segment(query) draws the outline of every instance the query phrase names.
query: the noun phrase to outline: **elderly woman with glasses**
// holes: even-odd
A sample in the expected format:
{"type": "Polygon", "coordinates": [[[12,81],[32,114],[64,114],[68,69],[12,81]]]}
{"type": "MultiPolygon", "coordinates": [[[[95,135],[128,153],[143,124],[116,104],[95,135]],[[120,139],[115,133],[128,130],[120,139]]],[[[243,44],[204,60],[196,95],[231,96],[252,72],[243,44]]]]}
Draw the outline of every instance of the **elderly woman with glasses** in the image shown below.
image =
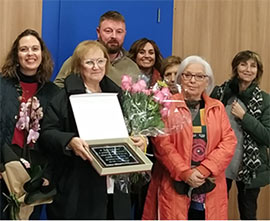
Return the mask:
{"type": "MultiPolygon", "coordinates": [[[[41,140],[47,143],[48,151],[55,160],[54,170],[56,174],[54,180],[56,184],[58,193],[53,203],[47,206],[47,213],[48,219],[60,219],[64,220],[69,219],[77,220],[84,219],[88,220],[109,219],[131,219],[131,213],[130,198],[128,194],[120,191],[114,184],[110,177],[100,176],[91,165],[92,159],[88,152],[88,143],[79,137],[71,106],[69,100],[69,96],[73,94],[112,92],[116,93],[120,91],[119,87],[104,74],[108,71],[109,61],[109,56],[104,46],[96,41],[82,41],[76,48],[73,54],[71,67],[72,73],[65,80],[65,86],[60,92],[51,102],[48,108],[43,124],[44,130],[41,136],[41,140]]],[[[144,148],[145,144],[143,138],[134,138],[135,145],[144,148]]],[[[107,114],[112,114],[109,109],[107,114]]]]}
{"type": "Polygon", "coordinates": [[[157,159],[154,169],[144,209],[143,219],[179,220],[194,219],[198,220],[211,219],[227,219],[227,202],[226,181],[224,172],[232,157],[235,149],[236,139],[223,105],[220,101],[213,99],[208,96],[212,89],[214,84],[214,79],[211,67],[205,60],[198,56],[189,56],[183,60],[178,69],[177,80],[181,87],[181,92],[173,95],[172,100],[178,101],[169,106],[171,113],[168,118],[164,119],[166,126],[171,128],[183,118],[182,127],[169,135],[157,137],[152,140],[156,144],[155,155],[157,159]]]}

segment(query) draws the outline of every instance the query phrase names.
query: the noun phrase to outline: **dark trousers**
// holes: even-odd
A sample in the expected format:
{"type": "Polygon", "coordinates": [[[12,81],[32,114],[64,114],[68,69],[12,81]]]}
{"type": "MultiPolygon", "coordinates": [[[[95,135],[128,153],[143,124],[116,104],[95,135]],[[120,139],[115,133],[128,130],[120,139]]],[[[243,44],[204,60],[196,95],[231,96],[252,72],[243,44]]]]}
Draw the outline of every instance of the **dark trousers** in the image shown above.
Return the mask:
{"type": "MultiPolygon", "coordinates": [[[[260,191],[260,188],[248,189],[243,188],[245,187],[244,183],[240,181],[236,181],[237,188],[238,192],[238,206],[241,220],[256,220],[257,203],[257,199],[260,191]]],[[[227,183],[227,187],[228,195],[229,197],[229,192],[231,188],[233,180],[229,179],[226,179],[227,183]]]]}
{"type": "Polygon", "coordinates": [[[107,220],[131,220],[131,211],[130,194],[127,194],[122,192],[116,188],[115,188],[113,194],[107,194],[108,199],[107,204],[107,220]]]}
{"type": "Polygon", "coordinates": [[[205,220],[205,210],[201,211],[190,208],[189,207],[188,216],[188,220],[205,220]]]}
{"type": "Polygon", "coordinates": [[[131,196],[132,209],[133,219],[136,220],[141,220],[142,218],[144,207],[145,202],[149,185],[149,183],[147,183],[147,184],[141,187],[140,188],[137,193],[132,193],[131,196]]]}
{"type": "Polygon", "coordinates": [[[113,201],[113,194],[107,194],[108,198],[107,209],[107,220],[114,220],[114,216],[113,201]]]}

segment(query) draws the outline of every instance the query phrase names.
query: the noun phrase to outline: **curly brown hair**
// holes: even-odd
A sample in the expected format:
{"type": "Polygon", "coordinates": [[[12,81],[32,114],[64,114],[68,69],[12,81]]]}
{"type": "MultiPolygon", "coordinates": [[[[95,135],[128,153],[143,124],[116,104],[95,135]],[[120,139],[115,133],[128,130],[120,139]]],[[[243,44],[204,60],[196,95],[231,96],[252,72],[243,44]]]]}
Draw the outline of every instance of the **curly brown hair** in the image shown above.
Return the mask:
{"type": "Polygon", "coordinates": [[[27,29],[22,32],[22,33],[18,35],[16,39],[13,43],[11,48],[7,55],[7,56],[1,70],[2,70],[2,76],[5,77],[12,78],[16,78],[17,76],[17,68],[19,64],[18,52],[19,48],[19,43],[20,39],[26,36],[32,35],[32,36],[36,37],[40,44],[42,53],[42,60],[40,65],[38,68],[36,75],[37,81],[40,83],[44,83],[49,81],[53,71],[53,61],[50,53],[44,42],[36,31],[31,29],[27,29]]]}
{"type": "Polygon", "coordinates": [[[159,48],[155,42],[155,41],[146,38],[142,38],[134,42],[131,46],[129,51],[128,56],[130,58],[136,63],[136,59],[137,55],[141,49],[143,49],[146,44],[146,43],[150,43],[153,47],[155,52],[155,61],[154,68],[158,70],[160,73],[161,69],[161,66],[163,58],[162,54],[161,53],[159,48]]]}

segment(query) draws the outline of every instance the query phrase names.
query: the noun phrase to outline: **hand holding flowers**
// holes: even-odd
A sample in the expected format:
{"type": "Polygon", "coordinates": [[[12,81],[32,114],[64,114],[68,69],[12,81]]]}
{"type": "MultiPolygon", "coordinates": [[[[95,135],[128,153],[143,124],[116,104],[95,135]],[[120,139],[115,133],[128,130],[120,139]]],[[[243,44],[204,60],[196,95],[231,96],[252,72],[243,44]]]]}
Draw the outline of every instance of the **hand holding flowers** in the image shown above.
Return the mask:
{"type": "Polygon", "coordinates": [[[130,138],[133,142],[135,146],[139,147],[143,152],[146,152],[147,145],[148,141],[146,137],[144,136],[131,136],[130,138]]]}
{"type": "MultiPolygon", "coordinates": [[[[162,118],[167,116],[169,111],[170,103],[168,100],[171,95],[169,89],[165,84],[153,89],[148,89],[145,80],[139,80],[133,84],[131,76],[125,75],[122,78],[122,82],[121,86],[123,90],[122,99],[123,114],[129,134],[130,134],[135,146],[139,147],[144,153],[146,150],[148,141],[146,136],[156,136],[162,134],[166,134],[165,126],[162,118]]],[[[131,189],[136,192],[139,186],[142,186],[149,182],[151,175],[147,172],[142,172],[140,173],[122,174],[113,176],[116,185],[122,192],[127,192],[131,189]]]]}

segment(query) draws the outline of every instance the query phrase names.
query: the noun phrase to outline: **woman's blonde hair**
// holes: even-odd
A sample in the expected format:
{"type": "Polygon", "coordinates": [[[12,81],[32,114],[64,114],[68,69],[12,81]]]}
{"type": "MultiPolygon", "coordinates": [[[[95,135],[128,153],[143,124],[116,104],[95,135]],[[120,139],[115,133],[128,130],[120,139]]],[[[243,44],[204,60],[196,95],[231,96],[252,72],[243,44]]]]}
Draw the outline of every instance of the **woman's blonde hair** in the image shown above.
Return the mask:
{"type": "Polygon", "coordinates": [[[90,51],[88,50],[95,50],[99,49],[104,52],[104,56],[107,60],[106,66],[105,69],[105,73],[106,75],[110,64],[109,56],[107,50],[102,44],[97,41],[91,40],[87,40],[78,44],[73,53],[71,61],[71,73],[80,74],[81,70],[81,65],[82,61],[87,53],[90,51]]]}

